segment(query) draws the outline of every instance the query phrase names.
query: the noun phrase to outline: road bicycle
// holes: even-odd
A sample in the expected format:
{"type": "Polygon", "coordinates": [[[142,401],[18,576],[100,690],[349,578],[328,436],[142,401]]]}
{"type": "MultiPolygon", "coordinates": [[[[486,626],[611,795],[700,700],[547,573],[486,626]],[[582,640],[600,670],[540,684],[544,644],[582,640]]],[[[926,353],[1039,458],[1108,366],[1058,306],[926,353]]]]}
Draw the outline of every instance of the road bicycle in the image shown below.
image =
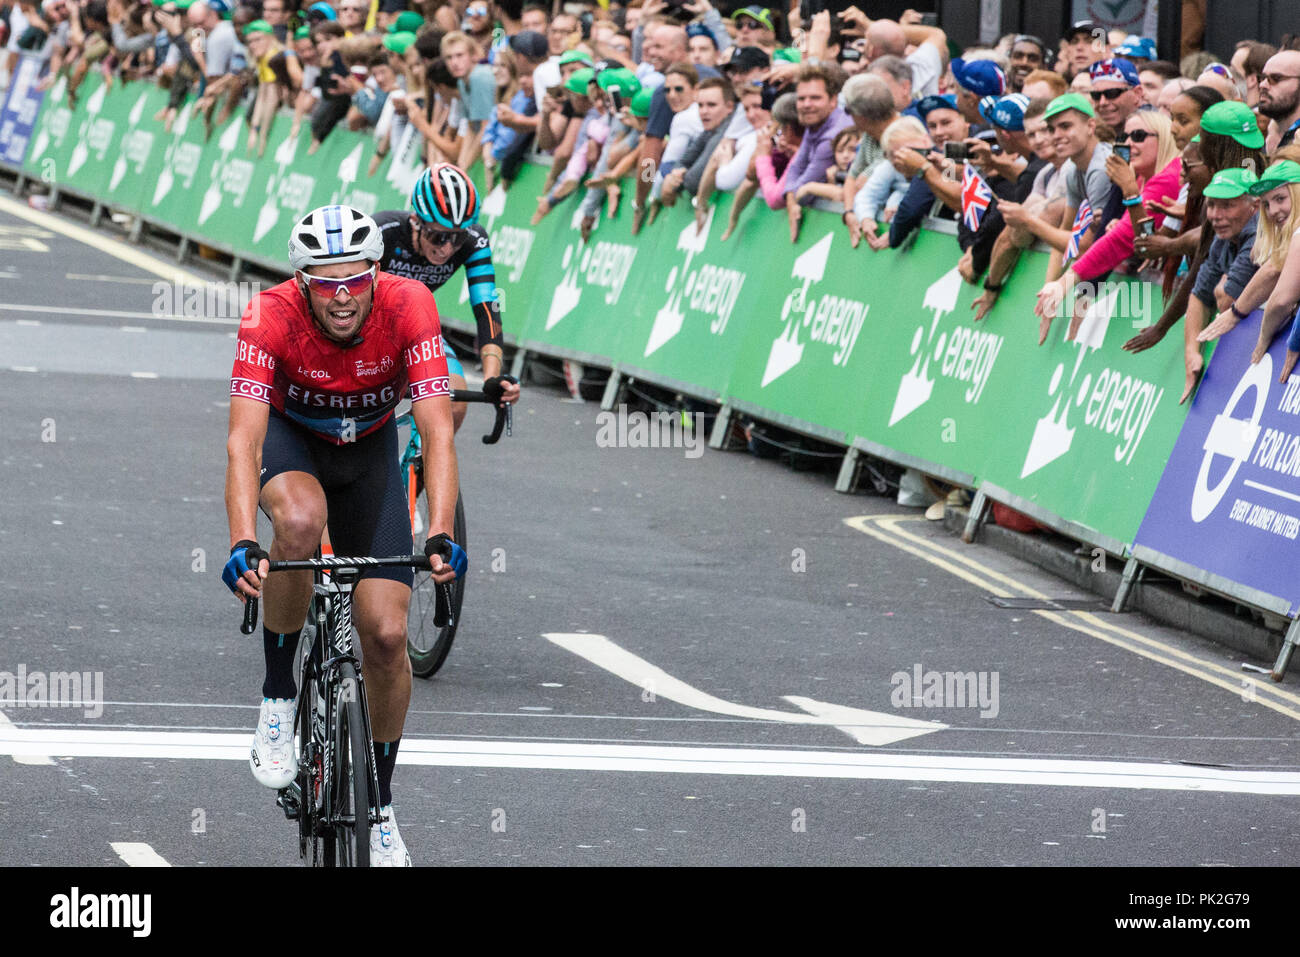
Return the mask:
{"type": "MultiPolygon", "coordinates": [[[[298,750],[297,779],[278,792],[277,803],[288,819],[299,821],[299,855],[316,867],[369,867],[370,828],[381,821],[378,799],[379,790],[361,661],[353,645],[352,594],[363,567],[411,567],[429,572],[430,562],[424,554],[380,558],[319,556],[310,560],[270,561],[270,573],[309,570],[314,573],[313,592],[300,646],[297,696],[293,726],[298,750]]],[[[247,599],[241,633],[251,635],[257,627],[258,598],[247,599]]]]}
{"type": "MultiPolygon", "coordinates": [[[[448,656],[459,625],[466,583],[464,574],[446,585],[438,586],[427,571],[416,574],[408,615],[408,654],[415,677],[430,677],[440,669],[448,656]],[[448,607],[445,621],[437,613],[440,599],[448,607]]],[[[398,426],[411,425],[409,440],[399,460],[406,481],[409,510],[414,538],[421,542],[428,523],[419,502],[424,491],[422,450],[419,432],[413,427],[409,411],[396,419],[398,426]]],[[[496,444],[503,433],[512,436],[512,406],[506,403],[498,404],[482,391],[452,390],[452,402],[486,403],[495,405],[496,415],[492,431],[481,438],[484,444],[496,444]]],[[[457,498],[452,539],[468,552],[463,494],[457,498]]]]}

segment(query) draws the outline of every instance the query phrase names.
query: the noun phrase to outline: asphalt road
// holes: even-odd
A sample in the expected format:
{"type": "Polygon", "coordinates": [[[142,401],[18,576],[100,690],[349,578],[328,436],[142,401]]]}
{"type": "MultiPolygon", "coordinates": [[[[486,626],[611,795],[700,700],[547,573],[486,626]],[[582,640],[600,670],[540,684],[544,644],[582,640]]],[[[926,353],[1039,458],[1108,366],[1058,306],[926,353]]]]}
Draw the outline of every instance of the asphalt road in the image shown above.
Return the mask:
{"type": "MultiPolygon", "coordinates": [[[[513,436],[492,449],[477,443],[490,417],[474,408],[459,441],[462,485],[469,515],[471,568],[464,624],[448,663],[435,680],[416,682],[394,786],[397,820],[416,864],[1292,865],[1300,849],[1300,764],[1295,751],[1300,692],[1293,677],[1277,689],[1243,682],[1236,654],[1129,613],[1011,611],[989,603],[990,594],[1090,597],[993,549],[962,544],[918,513],[874,496],[835,494],[828,478],[735,453],[599,447],[597,407],[536,384],[526,389],[513,436]],[[984,703],[929,698],[903,684],[917,671],[975,673],[987,693],[984,703]],[[891,735],[900,718],[929,723],[891,735]]],[[[120,865],[150,853],[173,865],[297,864],[295,832],[247,770],[246,751],[260,696],[261,647],[238,633],[239,606],[218,581],[228,542],[222,494],[233,322],[161,318],[157,274],[0,207],[0,480],[1,672],[87,672],[103,681],[99,706],[36,708],[0,701],[0,865],[120,865]]]]}

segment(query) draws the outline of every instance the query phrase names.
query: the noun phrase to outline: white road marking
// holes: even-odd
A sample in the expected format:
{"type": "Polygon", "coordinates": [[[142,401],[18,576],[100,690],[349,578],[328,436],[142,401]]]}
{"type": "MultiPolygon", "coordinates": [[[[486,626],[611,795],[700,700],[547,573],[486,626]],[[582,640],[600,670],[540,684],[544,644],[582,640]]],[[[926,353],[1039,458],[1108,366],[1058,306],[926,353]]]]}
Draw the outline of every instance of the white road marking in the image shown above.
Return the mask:
{"type": "Polygon", "coordinates": [[[548,633],[542,637],[650,693],[696,709],[733,716],[791,723],[833,726],[847,734],[860,744],[880,746],[945,729],[947,725],[937,722],[921,721],[892,714],[830,704],[799,696],[784,696],[785,700],[809,713],[802,714],[747,706],[724,700],[695,688],[619,646],[603,635],[583,633],[548,633]]]}
{"type": "Polygon", "coordinates": [[[35,210],[10,198],[0,196],[0,210],[91,247],[140,269],[169,281],[203,284],[209,281],[193,273],[148,255],[133,247],[94,230],[66,222],[52,214],[35,210]]]}
{"type": "MultiPolygon", "coordinates": [[[[16,763],[28,765],[54,765],[56,762],[46,755],[12,754],[13,759],[16,763]]],[[[0,710],[0,735],[17,730],[6,715],[0,710]]]]}
{"type": "MultiPolygon", "coordinates": [[[[231,325],[238,325],[241,320],[237,318],[212,318],[156,314],[152,312],[101,309],[33,304],[0,303],[0,312],[34,312],[48,315],[59,314],[132,319],[152,319],[160,321],[213,323],[231,325]]],[[[26,324],[21,320],[17,320],[17,324],[26,324]]]]}
{"type": "Polygon", "coordinates": [[[155,379],[160,378],[158,374],[154,372],[144,371],[134,371],[130,373],[130,377],[140,379],[155,379]]]}
{"type": "Polygon", "coordinates": [[[36,373],[39,371],[37,367],[31,366],[21,366],[15,365],[9,367],[10,371],[17,372],[36,373]]]}
{"type": "MultiPolygon", "coordinates": [[[[1115,761],[971,757],[937,754],[904,754],[873,752],[519,741],[495,741],[404,737],[398,764],[419,766],[641,772],[865,780],[940,782],[1160,790],[1300,796],[1300,772],[1222,769],[1174,764],[1115,761]]],[[[0,754],[62,756],[247,761],[250,733],[153,732],[0,727],[0,754]]]]}
{"type": "Polygon", "coordinates": [[[66,273],[65,279],[72,280],[106,282],[111,282],[129,284],[136,284],[153,285],[157,280],[143,277],[125,277],[100,274],[88,274],[66,273]]]}
{"type": "Polygon", "coordinates": [[[111,847],[121,860],[131,867],[169,867],[172,866],[147,843],[129,842],[110,842],[111,847]]]}
{"type": "Polygon", "coordinates": [[[20,326],[28,326],[30,327],[35,326],[37,327],[41,325],[40,320],[16,320],[16,324],[20,326]]]}
{"type": "Polygon", "coordinates": [[[148,331],[146,327],[136,326],[121,326],[119,331],[133,333],[143,333],[148,331]]]}

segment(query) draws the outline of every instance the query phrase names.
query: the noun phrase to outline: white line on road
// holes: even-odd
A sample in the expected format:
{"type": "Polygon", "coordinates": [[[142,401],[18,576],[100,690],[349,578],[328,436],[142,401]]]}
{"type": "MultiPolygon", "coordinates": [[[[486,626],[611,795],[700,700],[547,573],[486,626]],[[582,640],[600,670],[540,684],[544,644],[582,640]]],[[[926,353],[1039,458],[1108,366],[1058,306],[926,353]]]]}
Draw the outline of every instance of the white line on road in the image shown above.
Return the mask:
{"type": "Polygon", "coordinates": [[[146,327],[138,326],[121,326],[119,331],[133,333],[143,333],[148,331],[146,327]]]}
{"type": "Polygon", "coordinates": [[[808,713],[796,713],[740,705],[708,694],[674,677],[653,664],[622,648],[603,635],[584,633],[547,633],[543,637],[642,689],[643,695],[652,694],[696,709],[733,716],[791,723],[834,726],[855,739],[858,743],[880,746],[945,729],[945,724],[906,718],[898,715],[831,704],[804,697],[787,695],[783,698],[808,713]]]}
{"type": "MultiPolygon", "coordinates": [[[[403,738],[399,764],[420,766],[642,772],[895,781],[911,781],[1162,790],[1300,796],[1300,772],[1223,769],[1174,764],[1117,761],[968,757],[951,755],[713,747],[403,738]]],[[[56,756],[247,761],[250,733],[152,732],[0,727],[0,754],[56,756]]]]}
{"type": "Polygon", "coordinates": [[[155,372],[143,371],[134,371],[130,373],[130,377],[140,379],[158,379],[159,375],[155,372]]]}
{"type": "Polygon", "coordinates": [[[39,371],[37,367],[31,366],[22,366],[14,365],[9,367],[10,371],[16,372],[35,373],[39,371]]]}
{"type": "Polygon", "coordinates": [[[131,867],[169,867],[172,866],[147,843],[131,842],[110,842],[111,847],[121,860],[131,867]]]}
{"type": "MultiPolygon", "coordinates": [[[[57,305],[0,303],[0,312],[34,312],[49,315],[63,314],[100,317],[136,319],[152,319],[160,321],[212,323],[231,325],[240,323],[240,318],[212,318],[157,314],[150,312],[99,309],[57,305]]],[[[18,324],[24,324],[19,319],[18,324]]]]}
{"type": "MultiPolygon", "coordinates": [[[[19,764],[32,765],[54,765],[56,762],[46,755],[32,755],[26,754],[20,755],[16,753],[12,755],[14,761],[19,764]]],[[[0,710],[0,735],[17,730],[6,715],[0,710]]]]}
{"type": "Polygon", "coordinates": [[[100,274],[85,274],[67,273],[65,279],[72,280],[125,283],[123,284],[137,284],[152,285],[156,283],[156,279],[141,277],[125,277],[100,274]]]}
{"type": "Polygon", "coordinates": [[[40,320],[16,320],[16,324],[20,326],[38,327],[42,324],[40,320]]]}

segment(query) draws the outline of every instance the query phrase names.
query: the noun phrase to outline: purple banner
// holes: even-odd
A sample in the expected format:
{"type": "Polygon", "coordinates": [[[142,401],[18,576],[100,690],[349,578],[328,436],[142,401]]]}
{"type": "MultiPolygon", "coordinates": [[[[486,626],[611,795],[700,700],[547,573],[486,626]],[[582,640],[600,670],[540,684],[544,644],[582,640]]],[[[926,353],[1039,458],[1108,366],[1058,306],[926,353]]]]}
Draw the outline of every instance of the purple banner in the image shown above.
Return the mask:
{"type": "Polygon", "coordinates": [[[0,110],[0,161],[16,166],[22,166],[44,92],[35,89],[45,63],[41,59],[25,55],[20,60],[10,79],[3,106],[0,110]]]}
{"type": "MultiPolygon", "coordinates": [[[[1250,363],[1262,316],[1258,310],[1219,341],[1135,540],[1135,556],[1156,565],[1171,565],[1146,555],[1147,550],[1280,601],[1268,603],[1294,617],[1300,609],[1300,567],[1297,563],[1297,541],[1300,536],[1300,374],[1292,373],[1284,384],[1278,382],[1286,347],[1286,329],[1258,364],[1250,363]]],[[[1234,588],[1238,596],[1258,603],[1259,597],[1234,588]]],[[[1212,588],[1217,583],[1191,574],[1212,588]]],[[[1168,568],[1182,576],[1188,569],[1168,568]]]]}

